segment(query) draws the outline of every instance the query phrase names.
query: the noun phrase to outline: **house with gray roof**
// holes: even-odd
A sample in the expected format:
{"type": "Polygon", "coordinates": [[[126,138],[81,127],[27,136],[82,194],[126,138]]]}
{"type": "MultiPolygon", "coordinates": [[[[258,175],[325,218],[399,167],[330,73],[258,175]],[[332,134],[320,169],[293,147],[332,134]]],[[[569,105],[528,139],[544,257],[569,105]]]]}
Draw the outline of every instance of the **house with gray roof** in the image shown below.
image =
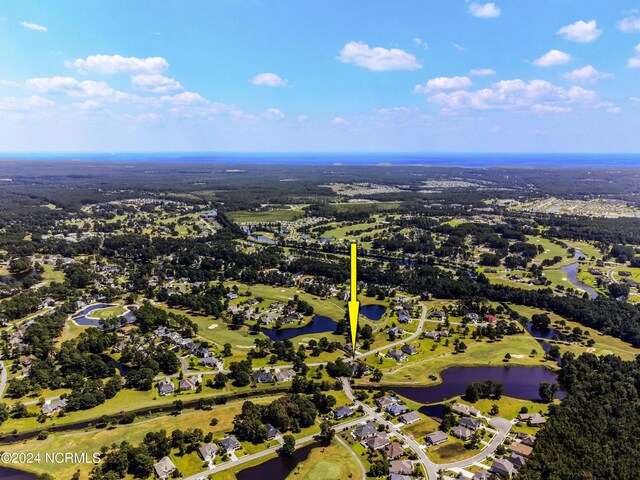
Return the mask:
{"type": "Polygon", "coordinates": [[[390,462],[389,471],[390,474],[412,475],[413,471],[413,465],[411,461],[405,460],[398,460],[390,462]]]}
{"type": "Polygon", "coordinates": [[[352,433],[355,439],[360,441],[364,439],[374,435],[377,431],[373,422],[367,422],[366,424],[356,427],[352,433]]]}
{"type": "Polygon", "coordinates": [[[199,447],[198,452],[202,459],[207,462],[213,460],[216,455],[219,451],[219,446],[214,443],[206,443],[199,447]]]}
{"type": "Polygon", "coordinates": [[[168,380],[169,381],[162,381],[158,382],[157,386],[158,390],[160,396],[165,396],[173,394],[175,390],[175,387],[172,381],[168,380]]]}
{"type": "Polygon", "coordinates": [[[240,444],[234,436],[230,436],[225,438],[220,442],[220,445],[225,452],[228,453],[235,451],[241,448],[240,444]]]}
{"type": "Polygon", "coordinates": [[[503,476],[507,478],[511,478],[516,470],[514,465],[510,461],[506,459],[502,459],[498,458],[494,462],[490,470],[491,471],[499,475],[503,476]]]}
{"type": "Polygon", "coordinates": [[[461,426],[456,426],[450,431],[453,436],[462,440],[468,440],[472,435],[472,431],[469,429],[465,427],[461,426]]]}
{"type": "Polygon", "coordinates": [[[449,438],[447,434],[441,431],[436,431],[425,436],[427,445],[433,446],[438,445],[447,441],[449,438]]]}
{"type": "Polygon", "coordinates": [[[339,420],[343,419],[343,418],[351,416],[354,413],[352,409],[348,406],[344,406],[334,410],[334,419],[339,420]]]}
{"type": "Polygon", "coordinates": [[[170,478],[172,474],[176,471],[176,467],[168,456],[165,456],[158,462],[154,466],[154,470],[157,478],[161,479],[165,479],[170,478]]]}
{"type": "Polygon", "coordinates": [[[422,419],[418,413],[419,412],[411,411],[400,416],[399,418],[401,422],[407,425],[414,423],[422,419]]]}

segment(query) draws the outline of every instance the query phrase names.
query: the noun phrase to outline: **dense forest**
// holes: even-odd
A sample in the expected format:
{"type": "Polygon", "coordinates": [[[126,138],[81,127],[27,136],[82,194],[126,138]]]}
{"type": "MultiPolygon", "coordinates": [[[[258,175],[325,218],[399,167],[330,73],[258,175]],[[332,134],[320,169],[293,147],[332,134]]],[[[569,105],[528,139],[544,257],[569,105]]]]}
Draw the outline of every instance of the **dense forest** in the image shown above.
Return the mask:
{"type": "Polygon", "coordinates": [[[591,354],[584,354],[577,358],[569,352],[563,356],[559,379],[568,394],[561,404],[550,408],[550,420],[544,429],[539,433],[533,454],[518,475],[518,480],[590,480],[599,479],[636,480],[640,473],[640,458],[638,451],[640,432],[640,359],[633,362],[624,362],[615,356],[597,357],[591,354]]]}

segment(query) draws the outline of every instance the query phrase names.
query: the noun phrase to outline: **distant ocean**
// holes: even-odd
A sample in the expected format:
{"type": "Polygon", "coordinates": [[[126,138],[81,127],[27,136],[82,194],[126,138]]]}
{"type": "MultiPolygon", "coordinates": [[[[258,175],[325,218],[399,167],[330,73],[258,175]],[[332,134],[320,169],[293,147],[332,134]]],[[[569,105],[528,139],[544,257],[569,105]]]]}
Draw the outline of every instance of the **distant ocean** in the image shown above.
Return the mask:
{"type": "Polygon", "coordinates": [[[474,168],[501,167],[625,168],[640,167],[640,154],[535,154],[481,153],[477,154],[459,153],[326,153],[50,153],[0,153],[0,159],[9,160],[66,160],[112,162],[218,163],[227,165],[240,164],[338,165],[419,165],[454,166],[474,168]]]}

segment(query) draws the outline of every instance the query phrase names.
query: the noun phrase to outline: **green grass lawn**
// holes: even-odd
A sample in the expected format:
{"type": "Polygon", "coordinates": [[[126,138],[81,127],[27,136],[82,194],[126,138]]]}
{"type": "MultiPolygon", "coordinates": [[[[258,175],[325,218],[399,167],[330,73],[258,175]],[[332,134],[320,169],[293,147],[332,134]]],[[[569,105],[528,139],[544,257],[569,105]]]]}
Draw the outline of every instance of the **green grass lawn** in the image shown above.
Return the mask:
{"type": "MultiPolygon", "coordinates": [[[[205,433],[210,432],[214,433],[214,438],[218,439],[223,437],[225,433],[231,431],[233,427],[233,417],[241,411],[242,402],[237,402],[226,405],[214,407],[211,411],[193,410],[184,411],[180,416],[165,416],[140,420],[130,425],[123,425],[105,429],[93,429],[69,433],[52,433],[44,442],[34,439],[18,443],[3,445],[2,450],[6,452],[27,452],[40,453],[43,459],[45,452],[63,452],[86,453],[90,455],[94,452],[99,452],[101,446],[126,441],[135,445],[139,444],[147,432],[165,429],[169,435],[175,429],[201,428],[205,433]],[[209,425],[212,418],[217,418],[219,423],[214,427],[209,425]]],[[[70,478],[76,470],[80,469],[83,478],[87,478],[92,465],[78,465],[71,463],[42,463],[25,465],[26,469],[35,473],[49,473],[56,478],[70,478]]],[[[178,461],[188,472],[197,473],[202,463],[198,458],[194,458],[190,455],[178,461]]],[[[255,400],[261,404],[267,400],[255,400]]],[[[175,454],[171,457],[176,459],[175,454]]]]}
{"type": "Polygon", "coordinates": [[[527,242],[536,245],[541,245],[545,249],[544,253],[539,254],[536,258],[539,260],[553,259],[555,256],[559,256],[563,258],[567,257],[568,253],[567,249],[560,246],[553,242],[549,239],[541,237],[533,236],[527,236],[527,242]]]}
{"type": "Polygon", "coordinates": [[[437,446],[428,448],[426,451],[427,456],[436,463],[449,463],[462,460],[474,456],[480,451],[478,450],[467,449],[462,441],[451,436],[450,439],[446,442],[437,446]]]}
{"type": "Polygon", "coordinates": [[[457,366],[505,366],[504,357],[508,352],[512,357],[509,363],[511,365],[536,366],[543,364],[555,369],[554,364],[544,361],[542,357],[542,348],[538,342],[528,335],[519,335],[515,336],[507,336],[503,340],[491,343],[487,341],[477,342],[472,340],[464,341],[468,348],[463,354],[444,353],[427,359],[419,363],[412,363],[383,370],[384,376],[381,383],[402,384],[417,384],[433,385],[439,381],[429,380],[428,375],[433,374],[437,375],[446,368],[457,366]],[[540,353],[532,358],[529,353],[534,350],[540,353]]]}
{"type": "Polygon", "coordinates": [[[302,462],[287,476],[286,480],[327,480],[342,479],[363,480],[359,463],[350,451],[340,443],[335,440],[329,446],[316,448],[312,450],[307,460],[302,462]]]}
{"type": "Polygon", "coordinates": [[[302,210],[298,209],[274,209],[274,210],[254,212],[255,211],[241,211],[229,212],[229,215],[233,221],[238,223],[261,222],[293,221],[302,218],[304,214],[302,210]]]}
{"type": "Polygon", "coordinates": [[[93,318],[104,319],[120,316],[126,312],[125,308],[121,306],[112,306],[114,307],[109,307],[92,311],[88,316],[93,318]]]}

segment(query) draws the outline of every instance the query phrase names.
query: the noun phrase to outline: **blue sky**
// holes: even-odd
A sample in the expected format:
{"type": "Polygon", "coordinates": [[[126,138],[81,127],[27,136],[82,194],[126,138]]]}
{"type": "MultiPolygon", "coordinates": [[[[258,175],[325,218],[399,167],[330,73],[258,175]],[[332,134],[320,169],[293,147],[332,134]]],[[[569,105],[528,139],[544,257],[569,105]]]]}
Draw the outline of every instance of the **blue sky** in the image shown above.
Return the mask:
{"type": "Polygon", "coordinates": [[[460,0],[319,0],[229,0],[43,1],[3,0],[0,6],[0,151],[233,151],[510,152],[639,152],[640,140],[640,2],[560,0],[475,2],[460,0]]]}

